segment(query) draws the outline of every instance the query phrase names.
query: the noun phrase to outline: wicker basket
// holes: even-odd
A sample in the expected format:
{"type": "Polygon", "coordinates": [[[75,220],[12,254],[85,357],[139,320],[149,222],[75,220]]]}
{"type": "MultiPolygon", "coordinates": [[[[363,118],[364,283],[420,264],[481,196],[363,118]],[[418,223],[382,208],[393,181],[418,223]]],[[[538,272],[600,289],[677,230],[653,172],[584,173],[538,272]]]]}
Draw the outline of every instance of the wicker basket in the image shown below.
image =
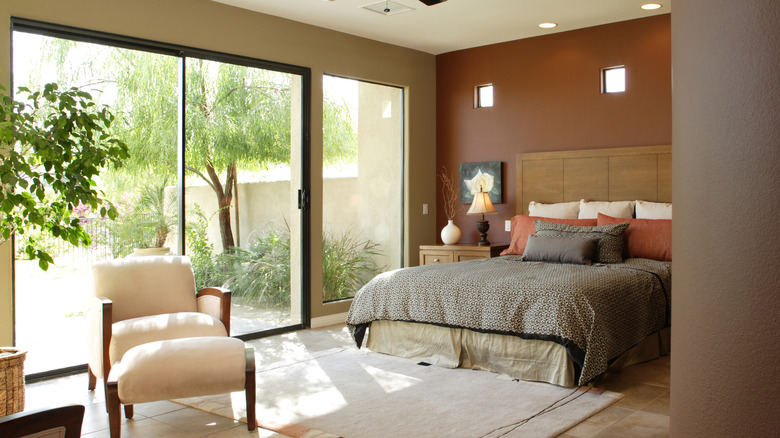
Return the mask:
{"type": "Polygon", "coordinates": [[[23,364],[26,356],[26,352],[15,348],[5,347],[0,347],[0,417],[24,411],[25,399],[24,375],[23,364]]]}

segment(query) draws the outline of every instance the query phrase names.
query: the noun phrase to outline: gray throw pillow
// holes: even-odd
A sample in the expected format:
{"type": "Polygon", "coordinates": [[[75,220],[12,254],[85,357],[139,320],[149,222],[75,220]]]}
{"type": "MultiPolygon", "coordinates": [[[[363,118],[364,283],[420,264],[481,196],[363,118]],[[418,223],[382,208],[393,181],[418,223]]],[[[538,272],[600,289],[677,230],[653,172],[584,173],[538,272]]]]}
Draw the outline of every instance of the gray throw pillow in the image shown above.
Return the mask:
{"type": "Polygon", "coordinates": [[[595,261],[603,263],[622,263],[623,239],[623,235],[629,224],[629,222],[611,225],[585,226],[567,225],[537,220],[535,220],[536,236],[565,237],[575,239],[584,238],[589,239],[594,238],[598,239],[598,247],[595,261]]]}
{"type": "Polygon", "coordinates": [[[534,261],[577,264],[584,264],[588,265],[592,264],[595,259],[599,240],[595,238],[578,238],[574,239],[566,237],[553,237],[533,235],[529,235],[528,240],[522,258],[525,261],[534,261]]]}

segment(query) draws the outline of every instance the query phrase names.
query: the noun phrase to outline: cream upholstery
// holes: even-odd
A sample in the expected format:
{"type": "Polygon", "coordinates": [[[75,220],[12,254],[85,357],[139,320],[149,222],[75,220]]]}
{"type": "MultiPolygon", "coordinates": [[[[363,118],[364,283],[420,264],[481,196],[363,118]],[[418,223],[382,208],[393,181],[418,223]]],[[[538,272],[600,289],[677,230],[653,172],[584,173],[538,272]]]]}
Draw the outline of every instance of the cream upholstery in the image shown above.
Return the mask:
{"type": "Polygon", "coordinates": [[[188,257],[170,256],[147,256],[118,259],[96,263],[92,266],[95,295],[110,298],[114,304],[113,315],[114,322],[141,316],[179,312],[193,312],[197,311],[193,270],[188,257]]]}
{"type": "Polygon", "coordinates": [[[120,404],[125,404],[126,418],[133,418],[132,404],[180,398],[245,391],[247,428],[250,432],[256,428],[255,403],[256,399],[254,350],[239,339],[220,336],[203,337],[175,339],[149,342],[130,348],[112,368],[106,380],[106,398],[111,438],[119,438],[121,431],[120,404]]]}
{"type": "Polygon", "coordinates": [[[216,318],[202,313],[194,312],[181,312],[134,318],[113,323],[113,334],[109,346],[109,356],[113,364],[119,361],[127,351],[136,346],[150,342],[181,338],[209,336],[227,337],[224,325],[216,318]]]}
{"type": "Polygon", "coordinates": [[[120,362],[115,365],[112,369],[109,381],[117,380],[119,400],[125,404],[131,404],[198,396],[244,391],[246,363],[244,342],[236,338],[214,337],[179,339],[153,342],[137,346],[128,351],[120,362]]]}
{"type": "Polygon", "coordinates": [[[126,352],[136,346],[151,342],[181,338],[202,337],[229,337],[230,303],[230,291],[220,288],[206,288],[196,292],[194,276],[190,260],[185,256],[146,256],[120,259],[96,263],[92,266],[94,279],[94,298],[86,314],[90,339],[89,371],[90,375],[89,388],[94,390],[97,378],[106,376],[114,363],[120,361],[126,352]]]}

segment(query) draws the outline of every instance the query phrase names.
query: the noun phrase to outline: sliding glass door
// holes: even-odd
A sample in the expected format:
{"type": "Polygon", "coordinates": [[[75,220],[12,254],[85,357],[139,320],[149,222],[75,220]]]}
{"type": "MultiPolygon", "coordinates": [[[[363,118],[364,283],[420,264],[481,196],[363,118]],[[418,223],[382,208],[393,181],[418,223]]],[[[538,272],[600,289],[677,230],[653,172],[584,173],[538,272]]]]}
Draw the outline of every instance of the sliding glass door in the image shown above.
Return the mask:
{"type": "Polygon", "coordinates": [[[244,335],[301,323],[301,302],[299,289],[300,225],[297,197],[301,164],[301,76],[288,73],[197,58],[187,58],[186,63],[186,129],[184,162],[186,209],[191,212],[186,232],[187,252],[193,258],[198,286],[222,285],[234,291],[231,326],[234,335],[244,335]]]}
{"type": "Polygon", "coordinates": [[[84,303],[92,291],[90,265],[96,261],[155,253],[184,254],[192,259],[197,286],[223,286],[233,290],[232,335],[247,338],[300,327],[307,322],[305,268],[307,212],[299,209],[299,192],[308,188],[305,110],[309,73],[303,68],[90,32],[64,31],[57,26],[13,20],[13,85],[35,90],[52,81],[63,87],[79,87],[117,114],[114,132],[129,145],[131,157],[121,167],[106,170],[98,183],[121,213],[116,221],[96,217],[85,208],[75,214],[93,238],[91,247],[76,248],[40,233],[16,237],[46,245],[56,262],[46,272],[17,252],[14,270],[15,327],[16,345],[29,350],[25,368],[28,375],[82,365],[86,362],[84,303]]]}

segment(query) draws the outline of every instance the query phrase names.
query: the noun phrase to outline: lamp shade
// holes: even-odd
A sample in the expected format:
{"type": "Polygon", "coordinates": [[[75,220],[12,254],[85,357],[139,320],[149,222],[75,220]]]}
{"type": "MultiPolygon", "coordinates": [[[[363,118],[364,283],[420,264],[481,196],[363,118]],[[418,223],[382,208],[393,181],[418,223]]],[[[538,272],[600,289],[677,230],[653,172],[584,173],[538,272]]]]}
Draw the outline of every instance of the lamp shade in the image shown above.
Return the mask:
{"type": "Polygon", "coordinates": [[[487,192],[479,192],[474,194],[474,198],[472,204],[470,208],[466,213],[470,215],[475,214],[494,214],[498,212],[494,207],[487,192]]]}

